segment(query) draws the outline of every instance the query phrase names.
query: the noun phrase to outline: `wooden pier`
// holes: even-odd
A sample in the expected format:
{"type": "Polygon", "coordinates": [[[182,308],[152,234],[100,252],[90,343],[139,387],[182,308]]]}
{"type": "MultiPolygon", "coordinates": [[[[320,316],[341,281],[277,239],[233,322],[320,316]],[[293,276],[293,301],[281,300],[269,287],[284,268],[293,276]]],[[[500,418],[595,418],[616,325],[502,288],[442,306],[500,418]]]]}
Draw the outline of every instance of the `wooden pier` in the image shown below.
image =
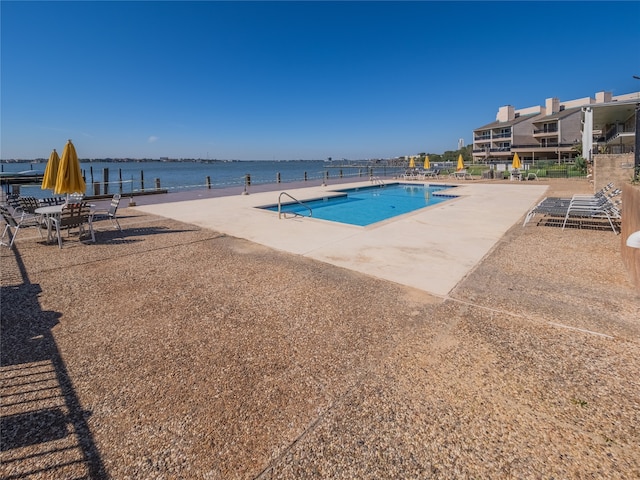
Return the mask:
{"type": "Polygon", "coordinates": [[[2,172],[0,175],[0,184],[7,193],[11,193],[10,190],[13,186],[30,185],[35,185],[42,184],[44,173],[16,173],[2,172]]]}

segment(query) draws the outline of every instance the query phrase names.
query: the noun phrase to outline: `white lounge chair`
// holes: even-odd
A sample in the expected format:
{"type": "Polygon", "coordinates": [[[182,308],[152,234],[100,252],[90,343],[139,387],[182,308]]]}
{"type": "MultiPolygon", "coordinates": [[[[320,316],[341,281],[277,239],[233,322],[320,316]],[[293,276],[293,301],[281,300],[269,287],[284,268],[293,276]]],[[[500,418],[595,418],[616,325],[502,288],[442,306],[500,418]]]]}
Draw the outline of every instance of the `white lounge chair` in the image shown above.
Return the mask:
{"type": "Polygon", "coordinates": [[[473,178],[470,173],[468,173],[467,169],[463,169],[450,173],[450,175],[449,176],[457,179],[461,179],[465,180],[467,179],[472,180],[473,178]]]}
{"type": "Polygon", "coordinates": [[[417,180],[418,178],[418,174],[416,170],[407,170],[402,176],[403,179],[406,180],[417,180]]]}
{"type": "Polygon", "coordinates": [[[571,202],[567,208],[562,228],[564,230],[569,219],[575,220],[581,223],[585,221],[600,219],[606,219],[611,227],[614,233],[619,233],[613,221],[621,219],[621,213],[619,207],[604,196],[600,201],[594,202],[584,202],[579,199],[571,202]]]}
{"type": "Polygon", "coordinates": [[[577,195],[571,198],[549,197],[544,199],[528,212],[523,223],[523,227],[527,225],[536,215],[540,215],[546,218],[553,219],[558,227],[561,221],[563,230],[570,221],[579,225],[605,219],[607,220],[614,233],[619,233],[616,227],[616,222],[621,219],[621,213],[618,204],[611,199],[618,194],[617,190],[613,190],[612,196],[604,195],[583,196],[577,195]]]}

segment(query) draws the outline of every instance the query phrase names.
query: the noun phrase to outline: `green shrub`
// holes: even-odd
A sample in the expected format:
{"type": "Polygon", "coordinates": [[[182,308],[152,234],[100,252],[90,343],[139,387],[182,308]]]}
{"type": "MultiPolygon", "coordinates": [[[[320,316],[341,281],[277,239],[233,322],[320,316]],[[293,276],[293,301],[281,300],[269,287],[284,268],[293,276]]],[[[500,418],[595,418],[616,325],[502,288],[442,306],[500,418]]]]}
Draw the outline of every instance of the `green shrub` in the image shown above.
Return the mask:
{"type": "Polygon", "coordinates": [[[587,173],[587,163],[585,159],[581,156],[577,156],[575,160],[575,168],[579,173],[583,175],[587,173]]]}
{"type": "Polygon", "coordinates": [[[568,176],[567,173],[567,169],[564,167],[559,168],[555,167],[556,168],[551,168],[547,169],[547,177],[552,178],[565,178],[568,176]]]}

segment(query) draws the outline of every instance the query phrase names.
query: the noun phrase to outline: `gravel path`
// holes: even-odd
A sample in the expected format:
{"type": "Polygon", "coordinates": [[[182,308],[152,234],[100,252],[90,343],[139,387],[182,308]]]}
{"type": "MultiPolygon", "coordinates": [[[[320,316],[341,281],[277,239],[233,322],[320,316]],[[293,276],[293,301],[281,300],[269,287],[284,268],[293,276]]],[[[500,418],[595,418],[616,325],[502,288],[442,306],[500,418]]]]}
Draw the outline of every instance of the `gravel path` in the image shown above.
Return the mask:
{"type": "MultiPolygon", "coordinates": [[[[22,231],[15,250],[0,248],[2,326],[0,362],[1,418],[0,478],[60,479],[79,478],[147,479],[456,478],[639,478],[640,470],[640,292],[631,285],[619,255],[621,239],[609,231],[514,225],[499,243],[445,300],[405,287],[189,225],[122,208],[123,235],[110,229],[108,221],[98,225],[97,244],[84,244],[72,236],[62,249],[42,245],[39,235],[22,231]]],[[[586,181],[551,181],[549,196],[590,192],[586,181]]]]}

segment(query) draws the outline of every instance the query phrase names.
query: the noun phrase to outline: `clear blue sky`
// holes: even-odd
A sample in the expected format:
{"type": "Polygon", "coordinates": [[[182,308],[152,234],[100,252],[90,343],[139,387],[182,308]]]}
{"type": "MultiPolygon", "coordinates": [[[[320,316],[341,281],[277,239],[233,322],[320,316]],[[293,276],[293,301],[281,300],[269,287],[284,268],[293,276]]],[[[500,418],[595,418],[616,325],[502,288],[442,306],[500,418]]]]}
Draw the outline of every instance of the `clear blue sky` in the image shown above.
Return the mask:
{"type": "Polygon", "coordinates": [[[520,108],[544,104],[545,98],[577,99],[607,90],[616,95],[640,91],[640,56],[640,2],[481,2],[219,2],[197,1],[13,2],[1,1],[1,159],[46,158],[54,147],[60,152],[70,137],[81,159],[110,157],[256,159],[386,158],[423,152],[439,153],[457,149],[458,138],[470,145],[473,129],[494,121],[499,107],[508,104],[520,108]]]}

